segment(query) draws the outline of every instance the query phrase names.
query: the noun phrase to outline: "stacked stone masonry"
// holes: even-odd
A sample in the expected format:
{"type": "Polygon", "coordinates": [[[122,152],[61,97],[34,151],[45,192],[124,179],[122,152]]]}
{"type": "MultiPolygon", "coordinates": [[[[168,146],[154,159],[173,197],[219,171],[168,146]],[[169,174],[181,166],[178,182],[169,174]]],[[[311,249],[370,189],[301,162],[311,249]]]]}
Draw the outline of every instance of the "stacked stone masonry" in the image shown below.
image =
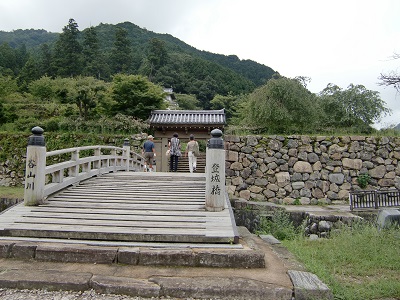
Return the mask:
{"type": "Polygon", "coordinates": [[[309,136],[225,136],[226,162],[226,188],[230,198],[240,198],[253,201],[266,201],[281,204],[343,204],[348,202],[349,192],[363,189],[359,186],[358,177],[362,174],[368,174],[371,180],[365,189],[371,190],[400,189],[400,137],[377,137],[347,136],[339,137],[317,136],[313,137],[309,136]]]}

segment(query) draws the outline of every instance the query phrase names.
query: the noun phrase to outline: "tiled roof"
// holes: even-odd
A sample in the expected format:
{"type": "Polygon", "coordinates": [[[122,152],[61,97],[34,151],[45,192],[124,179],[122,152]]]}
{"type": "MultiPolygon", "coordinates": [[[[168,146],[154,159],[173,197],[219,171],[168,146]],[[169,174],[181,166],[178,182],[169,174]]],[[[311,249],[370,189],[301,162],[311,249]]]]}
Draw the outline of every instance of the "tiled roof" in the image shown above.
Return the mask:
{"type": "Polygon", "coordinates": [[[220,110],[156,110],[152,111],[149,120],[150,125],[189,125],[225,125],[226,121],[224,109],[220,110]]]}

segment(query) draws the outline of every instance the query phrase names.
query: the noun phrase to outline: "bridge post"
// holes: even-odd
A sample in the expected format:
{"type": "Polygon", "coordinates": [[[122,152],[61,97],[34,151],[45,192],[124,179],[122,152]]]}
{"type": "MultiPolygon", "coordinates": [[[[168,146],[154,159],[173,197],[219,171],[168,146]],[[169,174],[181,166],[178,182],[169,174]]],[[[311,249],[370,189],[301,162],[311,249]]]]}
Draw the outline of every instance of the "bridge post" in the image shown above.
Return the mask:
{"type": "Polygon", "coordinates": [[[211,131],[212,138],[208,142],[206,152],[206,202],[205,206],[206,210],[211,211],[220,211],[224,210],[225,204],[225,157],[224,143],[222,137],[222,131],[218,129],[215,129],[211,131]]]}
{"type": "Polygon", "coordinates": [[[46,164],[46,152],[45,139],[43,135],[44,130],[40,127],[36,126],[30,131],[34,134],[29,137],[27,149],[26,161],[25,178],[24,205],[29,206],[34,206],[44,203],[45,170],[46,164]]]}
{"type": "Polygon", "coordinates": [[[130,167],[130,146],[129,139],[127,138],[124,139],[123,147],[125,151],[124,153],[126,158],[126,163],[125,168],[126,166],[126,171],[129,171],[130,167]]]}

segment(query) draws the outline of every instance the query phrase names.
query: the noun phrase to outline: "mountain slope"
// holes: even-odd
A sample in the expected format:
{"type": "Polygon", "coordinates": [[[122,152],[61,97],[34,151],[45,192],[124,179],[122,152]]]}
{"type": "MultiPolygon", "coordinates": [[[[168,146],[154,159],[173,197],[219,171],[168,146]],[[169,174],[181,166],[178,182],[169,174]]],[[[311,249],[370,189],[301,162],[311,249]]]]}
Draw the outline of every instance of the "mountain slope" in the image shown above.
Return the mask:
{"type": "MultiPolygon", "coordinates": [[[[212,63],[217,64],[234,72],[252,82],[255,86],[259,86],[263,84],[276,72],[271,68],[251,60],[240,60],[236,55],[227,55],[217,54],[205,51],[201,51],[176,38],[169,34],[160,34],[142,28],[130,22],[124,22],[114,25],[101,23],[94,27],[97,33],[99,39],[101,51],[106,53],[112,49],[115,36],[116,27],[121,27],[126,30],[134,52],[142,55],[146,52],[146,47],[149,41],[154,38],[164,41],[169,52],[184,53],[196,58],[205,60],[212,63]]],[[[7,43],[13,48],[17,48],[24,44],[28,50],[37,51],[40,46],[45,43],[51,45],[55,43],[60,33],[54,33],[41,29],[19,29],[11,32],[0,31],[0,44],[7,43]]],[[[82,42],[84,33],[88,29],[84,29],[80,36],[82,42]]]]}

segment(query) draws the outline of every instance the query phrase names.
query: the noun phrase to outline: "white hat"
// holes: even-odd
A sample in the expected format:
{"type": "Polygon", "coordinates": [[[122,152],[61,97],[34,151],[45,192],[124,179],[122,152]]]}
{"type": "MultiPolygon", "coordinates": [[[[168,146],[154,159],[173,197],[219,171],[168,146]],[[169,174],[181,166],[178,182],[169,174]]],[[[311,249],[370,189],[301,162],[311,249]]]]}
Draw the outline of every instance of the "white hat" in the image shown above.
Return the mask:
{"type": "Polygon", "coordinates": [[[153,139],[154,138],[151,134],[150,136],[149,134],[148,139],[153,139]]]}

